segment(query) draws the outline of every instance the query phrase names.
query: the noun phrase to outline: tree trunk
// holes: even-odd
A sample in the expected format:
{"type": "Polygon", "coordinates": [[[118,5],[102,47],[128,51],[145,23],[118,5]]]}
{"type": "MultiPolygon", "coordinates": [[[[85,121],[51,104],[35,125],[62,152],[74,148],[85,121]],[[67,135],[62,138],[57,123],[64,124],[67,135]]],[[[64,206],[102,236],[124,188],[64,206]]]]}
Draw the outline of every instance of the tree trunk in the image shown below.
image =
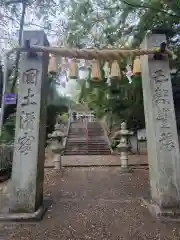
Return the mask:
{"type": "MultiPolygon", "coordinates": [[[[25,1],[22,1],[22,11],[20,23],[19,35],[18,40],[18,45],[21,46],[22,42],[22,37],[24,22],[25,14],[26,10],[26,6],[25,1]]],[[[20,56],[20,52],[18,51],[16,56],[15,65],[15,74],[12,85],[11,90],[12,94],[14,91],[17,80],[18,76],[19,64],[20,56]]]]}

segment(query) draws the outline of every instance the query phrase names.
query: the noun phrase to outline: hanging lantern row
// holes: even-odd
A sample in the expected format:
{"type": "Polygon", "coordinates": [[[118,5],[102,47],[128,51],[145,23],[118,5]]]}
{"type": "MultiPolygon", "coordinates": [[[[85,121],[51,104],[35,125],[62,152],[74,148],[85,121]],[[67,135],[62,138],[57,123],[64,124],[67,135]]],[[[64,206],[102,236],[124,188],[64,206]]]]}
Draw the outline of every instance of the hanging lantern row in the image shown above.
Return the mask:
{"type": "MultiPolygon", "coordinates": [[[[105,77],[112,80],[120,80],[122,76],[118,61],[117,60],[112,62],[111,67],[109,62],[105,62],[103,69],[104,69],[105,77]]],[[[98,60],[95,59],[91,61],[91,79],[93,82],[97,82],[101,80],[101,77],[100,64],[98,60]]],[[[58,72],[62,70],[62,59],[57,59],[57,57],[55,56],[51,56],[49,63],[49,67],[48,72],[52,74],[56,74],[58,72]]],[[[72,79],[78,79],[79,76],[78,75],[79,70],[78,63],[76,59],[72,59],[68,67],[69,69],[69,78],[72,79]]],[[[136,57],[134,61],[133,68],[133,75],[141,75],[141,67],[140,58],[138,57],[136,57]]]]}
{"type": "Polygon", "coordinates": [[[134,61],[133,68],[133,74],[136,75],[141,75],[141,65],[140,58],[137,56],[134,61]]]}
{"type": "Polygon", "coordinates": [[[74,58],[71,62],[69,72],[69,78],[72,79],[77,79],[78,77],[78,72],[79,68],[78,70],[78,65],[75,59],[74,58]]]}
{"type": "Polygon", "coordinates": [[[50,56],[50,59],[48,68],[48,72],[51,74],[56,74],[58,71],[58,63],[57,65],[58,62],[55,56],[50,56]]]}

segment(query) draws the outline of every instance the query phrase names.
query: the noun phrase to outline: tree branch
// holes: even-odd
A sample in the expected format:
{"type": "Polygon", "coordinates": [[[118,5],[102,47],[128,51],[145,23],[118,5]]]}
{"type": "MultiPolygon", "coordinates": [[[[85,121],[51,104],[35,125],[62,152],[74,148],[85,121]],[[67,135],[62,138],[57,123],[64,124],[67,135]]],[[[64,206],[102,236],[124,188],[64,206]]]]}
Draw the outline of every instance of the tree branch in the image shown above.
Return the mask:
{"type": "MultiPolygon", "coordinates": [[[[24,26],[36,26],[42,28],[51,32],[55,32],[56,34],[57,31],[52,29],[48,30],[50,29],[46,29],[43,25],[41,25],[31,22],[28,22],[24,23],[24,26]]],[[[6,18],[12,21],[13,21],[19,25],[20,23],[20,21],[19,20],[9,16],[2,14],[0,14],[1,20],[2,22],[2,18],[6,18]]]]}
{"type": "Polygon", "coordinates": [[[152,6],[137,4],[129,3],[129,2],[125,0],[121,0],[119,1],[131,7],[136,8],[140,8],[149,9],[159,12],[163,13],[172,17],[179,18],[180,20],[180,16],[178,15],[172,14],[167,12],[167,11],[160,9],[158,9],[152,6]]]}

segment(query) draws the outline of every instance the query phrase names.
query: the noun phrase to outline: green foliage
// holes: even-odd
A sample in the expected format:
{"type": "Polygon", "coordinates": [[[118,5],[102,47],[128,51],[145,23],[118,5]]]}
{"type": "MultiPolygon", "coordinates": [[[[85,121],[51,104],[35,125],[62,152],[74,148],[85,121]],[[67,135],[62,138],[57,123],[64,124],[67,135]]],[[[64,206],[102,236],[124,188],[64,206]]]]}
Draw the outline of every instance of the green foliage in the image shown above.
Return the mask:
{"type": "MultiPolygon", "coordinates": [[[[46,131],[48,135],[50,133],[53,131],[56,120],[57,114],[63,113],[67,113],[68,111],[68,105],[70,100],[68,98],[60,96],[57,94],[56,87],[54,83],[55,82],[53,77],[49,75],[48,79],[49,83],[49,94],[48,98],[47,115],[47,127],[46,131]]],[[[5,110],[5,119],[3,127],[2,136],[1,134],[0,141],[2,142],[6,142],[13,141],[14,137],[15,127],[15,119],[16,105],[6,105],[5,110]]]]}
{"type": "Polygon", "coordinates": [[[50,132],[51,134],[54,129],[54,125],[56,124],[57,116],[58,114],[67,112],[68,110],[69,109],[65,106],[59,106],[53,105],[49,105],[47,108],[47,116],[46,131],[46,139],[48,135],[50,132]]]}
{"type": "Polygon", "coordinates": [[[58,117],[56,118],[58,122],[61,122],[65,124],[68,122],[68,113],[66,112],[64,113],[56,116],[58,117]]]}
{"type": "Polygon", "coordinates": [[[178,1],[161,0],[144,0],[139,2],[135,0],[127,0],[115,1],[111,0],[105,1],[88,0],[84,1],[74,0],[71,3],[71,7],[68,12],[70,24],[69,30],[68,41],[69,45],[85,46],[85,45],[105,47],[110,44],[114,46],[131,46],[131,41],[127,41],[131,35],[133,38],[133,46],[139,46],[147,30],[150,30],[154,28],[167,28],[171,29],[177,33],[179,32],[180,10],[178,1]]]}
{"type": "Polygon", "coordinates": [[[132,77],[132,83],[130,84],[124,79],[120,82],[119,83],[119,87],[116,93],[117,94],[112,94],[112,92],[111,92],[109,104],[109,110],[110,108],[109,114],[113,114],[113,119],[118,119],[120,120],[116,120],[120,125],[120,122],[125,121],[128,123],[128,127],[131,128],[135,129],[144,127],[144,117],[143,100],[142,87],[141,82],[141,78],[139,77],[132,77]]]}
{"type": "MultiPolygon", "coordinates": [[[[79,0],[75,0],[71,2],[72,9],[68,13],[71,23],[69,31],[68,43],[72,46],[85,47],[90,46],[92,47],[107,48],[108,45],[122,47],[139,47],[147,31],[159,28],[166,30],[169,47],[174,50],[178,57],[177,60],[170,62],[172,68],[176,68],[179,73],[180,45],[179,36],[180,24],[180,12],[179,1],[160,0],[145,0],[141,1],[131,0],[112,1],[114,0],[102,1],[91,1],[87,0],[83,2],[79,0]]],[[[131,84],[127,83],[127,79],[125,77],[117,84],[108,88],[103,77],[98,89],[94,87],[92,83],[88,89],[84,83],[81,89],[80,101],[88,102],[90,108],[94,109],[99,117],[105,115],[113,122],[119,123],[123,120],[126,120],[131,128],[139,128],[144,127],[144,116],[143,99],[141,78],[137,77],[133,77],[131,84]],[[109,97],[107,100],[107,93],[109,97]]],[[[172,79],[173,85],[180,89],[179,83],[179,74],[177,74],[172,79]]],[[[178,109],[178,102],[175,98],[175,105],[178,109]]],[[[121,69],[123,69],[126,63],[125,63],[123,67],[121,62],[121,69]]]]}
{"type": "Polygon", "coordinates": [[[113,150],[117,149],[117,145],[118,145],[120,141],[116,140],[114,140],[111,145],[111,147],[113,150]]]}
{"type": "MultiPolygon", "coordinates": [[[[170,47],[174,50],[178,57],[176,61],[171,61],[171,66],[176,68],[179,72],[180,47],[179,35],[180,27],[180,6],[179,1],[171,0],[144,0],[140,1],[134,0],[123,0],[119,1],[109,0],[105,1],[99,0],[87,0],[83,1],[79,0],[66,1],[56,1],[45,0],[41,1],[29,1],[30,7],[36,9],[35,14],[44,22],[45,28],[49,32],[52,28],[52,22],[49,17],[55,16],[57,18],[57,11],[61,10],[68,15],[68,27],[65,27],[65,34],[62,35],[67,37],[67,44],[74,47],[76,46],[80,48],[85,47],[89,47],[106,48],[110,45],[114,47],[139,47],[147,31],[155,28],[168,29],[172,30],[167,32],[168,42],[170,47]]],[[[144,117],[141,78],[134,77],[131,85],[124,76],[119,83],[111,85],[110,89],[107,85],[104,75],[98,86],[90,82],[90,75],[88,79],[89,87],[84,81],[81,86],[81,91],[79,99],[80,103],[88,103],[89,107],[97,112],[97,116],[101,117],[105,115],[110,115],[109,119],[111,119],[118,123],[122,120],[126,120],[131,128],[140,128],[144,126],[144,117]]],[[[20,12],[19,6],[12,5],[8,7],[12,12],[12,16],[19,20],[20,12]]],[[[173,84],[177,86],[179,75],[177,74],[173,79],[173,84]]],[[[54,95],[53,84],[51,84],[51,93],[49,99],[51,100],[54,95]]],[[[124,63],[121,63],[121,69],[124,69],[126,62],[123,58],[124,63]]],[[[63,99],[63,105],[67,105],[67,99],[63,99]]],[[[56,98],[57,106],[60,99],[56,98]]],[[[102,68],[101,72],[103,76],[102,68]]],[[[49,104],[53,104],[51,101],[49,104]]]]}
{"type": "Polygon", "coordinates": [[[15,118],[16,120],[15,114],[13,114],[9,115],[9,116],[4,125],[3,124],[2,134],[0,138],[0,143],[8,143],[12,141],[13,141],[15,132],[15,118]]]}
{"type": "MultiPolygon", "coordinates": [[[[144,127],[144,112],[143,103],[142,84],[141,77],[132,77],[132,83],[130,84],[126,77],[123,74],[121,79],[113,81],[111,85],[112,86],[108,86],[107,81],[104,76],[104,71],[101,65],[101,75],[102,77],[98,84],[94,84],[91,80],[91,76],[82,84],[81,91],[79,100],[82,104],[84,102],[88,103],[89,108],[95,111],[99,119],[106,115],[110,120],[116,124],[120,125],[121,121],[125,121],[128,123],[129,127],[135,129],[144,127]],[[88,81],[90,87],[86,87],[88,81]]],[[[122,69],[124,63],[122,63],[122,69]]]]}

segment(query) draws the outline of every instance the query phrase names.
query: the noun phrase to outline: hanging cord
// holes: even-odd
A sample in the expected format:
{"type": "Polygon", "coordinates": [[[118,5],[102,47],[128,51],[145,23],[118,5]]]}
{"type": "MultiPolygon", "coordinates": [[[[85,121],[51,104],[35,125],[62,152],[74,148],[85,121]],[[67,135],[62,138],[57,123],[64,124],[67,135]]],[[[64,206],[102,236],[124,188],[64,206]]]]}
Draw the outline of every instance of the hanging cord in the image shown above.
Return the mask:
{"type": "Polygon", "coordinates": [[[176,57],[174,53],[165,47],[164,48],[163,42],[159,48],[154,48],[150,50],[131,49],[125,50],[127,49],[104,49],[100,50],[96,49],[77,49],[73,48],[71,49],[67,48],[53,47],[40,46],[34,45],[30,46],[29,41],[26,41],[25,46],[24,48],[15,48],[9,51],[8,54],[9,55],[16,51],[32,53],[34,54],[38,52],[42,52],[51,53],[55,55],[60,55],[63,57],[74,58],[78,59],[93,60],[93,59],[110,60],[108,59],[117,60],[121,58],[121,57],[128,56],[134,57],[137,56],[148,55],[160,53],[169,55],[171,58],[175,59],[176,57]]]}

